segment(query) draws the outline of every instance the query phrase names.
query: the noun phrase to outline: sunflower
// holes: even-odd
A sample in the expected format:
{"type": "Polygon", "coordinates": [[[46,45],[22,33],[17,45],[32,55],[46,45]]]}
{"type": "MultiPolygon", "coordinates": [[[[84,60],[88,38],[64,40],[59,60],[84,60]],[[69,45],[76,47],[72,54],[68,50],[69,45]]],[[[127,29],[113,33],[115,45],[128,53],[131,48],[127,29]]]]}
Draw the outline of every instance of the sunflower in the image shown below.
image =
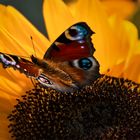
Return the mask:
{"type": "MultiPolygon", "coordinates": [[[[104,9],[102,4],[96,0],[89,1],[79,0],[74,6],[74,10],[72,10],[68,7],[61,1],[57,0],[44,0],[43,7],[43,12],[47,30],[50,40],[50,42],[28,21],[13,7],[9,6],[0,5],[0,18],[1,16],[0,25],[0,46],[1,52],[8,53],[16,55],[26,56],[27,57],[34,53],[32,47],[30,36],[34,39],[35,48],[37,55],[41,58],[46,50],[55,39],[66,29],[71,25],[77,22],[81,21],[85,21],[96,33],[93,39],[94,44],[96,49],[95,57],[99,60],[101,67],[101,73],[110,75],[115,76],[128,78],[137,82],[140,82],[140,74],[139,69],[140,65],[138,61],[140,57],[140,49],[138,48],[139,44],[136,27],[131,23],[129,21],[123,20],[117,16],[108,16],[104,9]]],[[[85,101],[85,96],[83,91],[80,97],[78,93],[74,94],[74,97],[70,95],[69,102],[65,102],[69,95],[70,94],[63,95],[58,94],[53,90],[41,89],[38,84],[35,91],[28,91],[29,90],[33,88],[31,81],[23,75],[11,69],[7,70],[3,69],[1,65],[1,78],[0,87],[1,91],[0,98],[1,96],[0,109],[0,121],[1,119],[0,128],[0,138],[4,140],[11,139],[11,135],[8,128],[9,122],[7,118],[8,114],[11,121],[12,120],[17,119],[17,120],[21,117],[19,112],[22,110],[22,114],[26,114],[29,110],[33,108],[33,115],[36,106],[38,103],[34,102],[34,98],[38,100],[40,105],[44,99],[43,93],[45,93],[45,102],[48,103],[48,97],[50,98],[49,103],[51,103],[51,110],[57,110],[64,109],[65,114],[61,115],[65,117],[72,114],[67,113],[68,110],[74,108],[75,104],[69,104],[74,99],[74,103],[78,102],[77,107],[80,108],[80,105],[85,105],[85,111],[84,113],[88,112],[88,109],[91,105],[91,100],[85,101]],[[13,111],[14,114],[9,115],[14,106],[15,104],[18,111],[13,111]],[[62,98],[63,105],[59,104],[58,109],[56,102],[62,98]],[[32,108],[28,108],[26,111],[22,109],[30,104],[32,108]],[[25,96],[26,90],[30,96],[25,96]],[[63,107],[71,105],[68,109],[63,107]],[[80,102],[83,98],[85,102],[80,102]],[[20,97],[22,99],[15,100],[20,97]],[[40,90],[39,94],[36,92],[40,90]],[[16,117],[15,114],[19,114],[16,117]]],[[[129,93],[132,93],[132,91],[136,91],[135,96],[138,96],[137,92],[139,92],[139,85],[134,83],[130,81],[123,81],[123,79],[113,79],[106,77],[101,78],[101,81],[97,81],[97,83],[93,83],[93,87],[99,86],[101,84],[102,86],[100,89],[95,89],[100,93],[102,88],[103,87],[112,87],[112,92],[114,88],[110,83],[124,83],[119,85],[124,92],[127,88],[126,84],[127,85],[132,85],[133,89],[128,89],[129,93]],[[103,86],[104,84],[102,81],[108,82],[107,86],[103,86]]],[[[22,131],[23,126],[22,125],[14,127],[12,124],[10,126],[12,133],[15,128],[14,134],[19,135],[22,131]],[[15,132],[17,130],[22,130],[18,133],[15,132]]],[[[112,129],[108,128],[108,133],[117,131],[119,133],[117,128],[112,129]]],[[[83,89],[90,93],[92,89],[91,87],[87,87],[83,89]]],[[[57,113],[58,117],[56,119],[60,120],[59,116],[61,114],[57,113]]],[[[51,118],[53,114],[46,114],[51,118]]],[[[126,107],[130,104],[126,101],[125,103],[127,103],[126,107]]],[[[77,129],[79,133],[83,130],[77,129]]],[[[106,91],[103,93],[108,93],[106,89],[103,89],[106,91]]],[[[106,102],[102,104],[102,108],[106,103],[106,102]]],[[[114,104],[114,106],[120,105],[122,104],[114,104]]],[[[69,134],[69,130],[67,129],[67,135],[69,134]]],[[[122,109],[118,114],[122,115],[121,114],[122,109]]],[[[109,110],[115,109],[110,107],[109,110]]],[[[126,116],[130,113],[127,111],[126,116]]],[[[53,126],[59,127],[58,124],[53,126]]],[[[40,129],[39,133],[44,130],[40,129]]],[[[59,133],[63,134],[64,130],[59,133]]],[[[18,137],[19,140],[23,137],[18,137]]],[[[29,114],[26,115],[31,118],[29,114]]],[[[36,117],[43,117],[39,115],[36,117]]],[[[89,134],[90,135],[92,138],[92,134],[89,134]]],[[[108,96],[109,101],[110,96],[108,96]]],[[[98,99],[99,103],[101,101],[98,99]]],[[[108,109],[109,105],[105,107],[107,107],[108,109]]],[[[60,127],[62,125],[59,123],[60,127]]],[[[85,138],[87,137],[83,134],[85,138]]],[[[48,131],[51,132],[51,129],[48,131]]],[[[99,98],[98,96],[95,98],[99,98]]],[[[74,119],[76,120],[76,116],[74,119]]],[[[47,120],[48,122],[51,120],[47,120]]],[[[132,105],[133,108],[133,102],[132,105]]],[[[102,120],[104,122],[106,121],[102,120]]]]}

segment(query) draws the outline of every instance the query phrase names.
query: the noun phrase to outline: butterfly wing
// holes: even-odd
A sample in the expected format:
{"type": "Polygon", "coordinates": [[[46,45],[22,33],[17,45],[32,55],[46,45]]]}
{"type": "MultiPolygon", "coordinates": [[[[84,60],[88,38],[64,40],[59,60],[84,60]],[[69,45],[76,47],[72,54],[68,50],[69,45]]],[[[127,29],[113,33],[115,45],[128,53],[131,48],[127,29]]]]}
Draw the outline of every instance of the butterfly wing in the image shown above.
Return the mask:
{"type": "Polygon", "coordinates": [[[45,67],[44,72],[44,76],[53,83],[50,87],[63,91],[70,91],[81,88],[82,87],[97,79],[100,76],[99,71],[99,64],[98,62],[93,55],[93,54],[95,50],[91,41],[91,35],[94,33],[85,22],[81,22],[73,25],[61,34],[54,42],[46,52],[44,56],[44,60],[47,62],[49,60],[53,61],[54,64],[50,67],[54,69],[52,71],[53,73],[48,75],[48,74],[50,72],[50,68],[48,71],[45,67]]]}
{"type": "Polygon", "coordinates": [[[2,63],[4,68],[12,67],[13,68],[16,70],[20,71],[20,72],[25,74],[26,76],[31,77],[37,77],[39,75],[40,71],[40,70],[35,64],[28,60],[15,55],[13,55],[2,53],[0,51],[0,63],[2,63]]]}
{"type": "Polygon", "coordinates": [[[94,33],[85,22],[81,22],[73,25],[60,35],[60,37],[58,37],[46,52],[44,56],[44,59],[55,59],[63,61],[70,61],[76,59],[83,58],[87,57],[92,56],[95,50],[91,41],[91,35],[94,33]]]}

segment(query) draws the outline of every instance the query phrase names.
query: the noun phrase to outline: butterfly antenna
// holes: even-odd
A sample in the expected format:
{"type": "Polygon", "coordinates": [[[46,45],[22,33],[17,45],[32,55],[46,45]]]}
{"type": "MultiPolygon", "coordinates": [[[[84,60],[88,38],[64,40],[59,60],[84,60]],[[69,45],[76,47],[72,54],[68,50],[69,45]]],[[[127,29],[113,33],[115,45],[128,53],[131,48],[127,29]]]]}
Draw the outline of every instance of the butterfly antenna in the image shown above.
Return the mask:
{"type": "Polygon", "coordinates": [[[36,56],[35,45],[34,44],[33,37],[31,35],[30,37],[32,44],[34,52],[35,58],[36,56]]]}

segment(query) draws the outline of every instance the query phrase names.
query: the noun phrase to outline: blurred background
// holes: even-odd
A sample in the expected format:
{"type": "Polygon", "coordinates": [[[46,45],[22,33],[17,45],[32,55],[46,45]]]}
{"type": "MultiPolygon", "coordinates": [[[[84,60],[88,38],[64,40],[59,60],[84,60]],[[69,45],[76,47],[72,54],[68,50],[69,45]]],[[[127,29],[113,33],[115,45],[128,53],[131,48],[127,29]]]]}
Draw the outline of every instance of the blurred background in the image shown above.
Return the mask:
{"type": "MultiPolygon", "coordinates": [[[[43,0],[23,0],[0,0],[1,5],[2,4],[15,6],[14,7],[17,9],[31,22],[37,27],[40,32],[42,32],[46,37],[47,35],[47,34],[44,23],[42,13],[42,6],[43,0]]],[[[120,1],[127,1],[133,4],[133,12],[131,12],[127,18],[129,20],[133,22],[137,27],[139,31],[139,39],[140,37],[140,0],[117,0],[120,1]]],[[[63,0],[66,4],[70,4],[76,1],[77,0],[63,0]]],[[[99,0],[105,3],[104,4],[108,3],[109,2],[114,1],[116,0],[99,0]]],[[[109,5],[113,10],[113,8],[115,9],[119,7],[119,5],[109,5]]],[[[123,9],[125,10],[128,8],[126,7],[123,9]]]]}

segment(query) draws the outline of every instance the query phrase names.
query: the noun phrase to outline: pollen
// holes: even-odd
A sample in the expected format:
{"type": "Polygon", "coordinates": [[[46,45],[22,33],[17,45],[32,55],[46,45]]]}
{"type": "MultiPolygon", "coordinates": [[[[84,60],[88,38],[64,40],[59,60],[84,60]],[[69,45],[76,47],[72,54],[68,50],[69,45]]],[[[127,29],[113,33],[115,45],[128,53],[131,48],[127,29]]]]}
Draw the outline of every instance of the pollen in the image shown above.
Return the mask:
{"type": "Polygon", "coordinates": [[[8,117],[10,123],[9,126],[9,131],[14,139],[19,140],[73,140],[98,140],[96,139],[104,140],[113,139],[118,140],[122,139],[127,140],[133,139],[134,140],[140,138],[140,129],[139,131],[140,123],[140,85],[129,80],[102,75],[102,76],[88,86],[86,86],[80,90],[73,93],[61,93],[49,88],[43,88],[38,85],[32,90],[28,91],[21,99],[17,99],[17,103],[11,113],[8,117]]]}

